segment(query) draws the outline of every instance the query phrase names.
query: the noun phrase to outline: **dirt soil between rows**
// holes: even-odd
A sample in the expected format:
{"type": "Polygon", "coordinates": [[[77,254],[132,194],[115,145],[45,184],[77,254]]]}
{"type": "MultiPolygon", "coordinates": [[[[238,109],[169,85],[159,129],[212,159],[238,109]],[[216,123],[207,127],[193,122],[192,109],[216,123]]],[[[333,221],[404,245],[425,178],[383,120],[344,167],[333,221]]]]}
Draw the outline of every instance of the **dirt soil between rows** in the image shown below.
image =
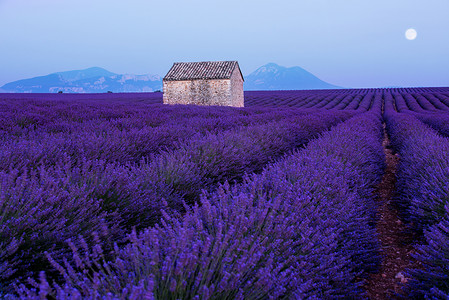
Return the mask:
{"type": "Polygon", "coordinates": [[[406,233],[406,227],[400,220],[396,211],[392,206],[392,199],[395,192],[396,174],[398,163],[400,159],[398,154],[393,154],[393,152],[389,147],[389,139],[386,133],[384,125],[384,138],[383,145],[386,158],[387,167],[383,178],[377,189],[378,213],[379,219],[376,228],[381,245],[381,253],[382,261],[379,273],[372,274],[366,282],[364,286],[367,292],[368,299],[403,299],[402,288],[409,280],[404,275],[405,269],[417,267],[418,262],[411,256],[415,251],[412,242],[415,237],[409,233],[406,233]]]}

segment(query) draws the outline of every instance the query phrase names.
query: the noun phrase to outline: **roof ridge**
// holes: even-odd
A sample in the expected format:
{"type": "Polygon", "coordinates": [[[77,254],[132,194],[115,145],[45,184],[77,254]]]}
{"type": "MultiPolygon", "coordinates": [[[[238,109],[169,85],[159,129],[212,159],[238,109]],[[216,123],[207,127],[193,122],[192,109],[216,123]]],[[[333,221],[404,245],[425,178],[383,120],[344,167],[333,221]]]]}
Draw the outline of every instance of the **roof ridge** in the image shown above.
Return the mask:
{"type": "Polygon", "coordinates": [[[203,79],[230,79],[235,68],[238,67],[239,69],[238,61],[212,61],[190,62],[175,62],[167,74],[163,79],[165,81],[198,80],[203,79]]]}
{"type": "Polygon", "coordinates": [[[225,60],[223,61],[200,61],[184,62],[173,62],[176,63],[187,63],[185,64],[190,63],[204,63],[211,62],[215,63],[226,62],[239,62],[235,60],[225,60]]]}

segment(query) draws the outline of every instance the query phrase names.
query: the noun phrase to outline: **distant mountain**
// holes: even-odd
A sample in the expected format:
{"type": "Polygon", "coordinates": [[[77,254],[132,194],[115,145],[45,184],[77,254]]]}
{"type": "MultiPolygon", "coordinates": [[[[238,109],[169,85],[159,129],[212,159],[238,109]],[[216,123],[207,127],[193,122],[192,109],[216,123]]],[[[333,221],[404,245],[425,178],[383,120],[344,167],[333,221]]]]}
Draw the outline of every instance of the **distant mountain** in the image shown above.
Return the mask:
{"type": "Polygon", "coordinates": [[[274,63],[269,63],[257,69],[257,70],[245,77],[244,90],[298,90],[321,89],[339,89],[343,88],[324,82],[309,72],[299,67],[293,67],[289,68],[280,66],[274,63]]]}
{"type": "MultiPolygon", "coordinates": [[[[0,87],[0,92],[25,93],[56,93],[60,91],[67,93],[104,93],[109,91],[114,92],[150,92],[158,90],[162,90],[162,78],[157,75],[146,75],[116,74],[102,68],[96,67],[86,69],[53,73],[48,75],[15,81],[0,87]]],[[[337,89],[342,87],[332,85],[321,80],[307,71],[299,67],[286,68],[273,63],[269,63],[257,69],[257,70],[245,77],[244,90],[293,90],[316,89],[337,89]]]]}
{"type": "Polygon", "coordinates": [[[65,80],[70,82],[74,82],[80,80],[99,77],[110,77],[118,74],[116,74],[102,68],[98,67],[93,67],[87,69],[62,72],[54,73],[58,75],[59,75],[65,80]]]}
{"type": "Polygon", "coordinates": [[[102,68],[94,67],[89,69],[54,73],[45,76],[41,76],[12,82],[4,85],[0,89],[7,92],[20,93],[56,93],[60,91],[68,93],[101,93],[110,91],[113,92],[149,92],[162,89],[162,77],[155,75],[144,75],[118,74],[110,72],[102,68]]]}

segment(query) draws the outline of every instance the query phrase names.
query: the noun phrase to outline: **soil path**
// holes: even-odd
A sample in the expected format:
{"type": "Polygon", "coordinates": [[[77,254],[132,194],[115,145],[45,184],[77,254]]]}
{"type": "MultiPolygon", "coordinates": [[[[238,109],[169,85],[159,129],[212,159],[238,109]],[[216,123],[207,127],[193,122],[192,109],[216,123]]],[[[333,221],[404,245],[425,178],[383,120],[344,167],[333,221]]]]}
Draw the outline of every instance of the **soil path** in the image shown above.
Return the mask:
{"type": "Polygon", "coordinates": [[[370,299],[394,299],[399,298],[403,284],[408,281],[403,275],[405,269],[413,267],[416,263],[410,255],[415,252],[411,243],[413,237],[405,233],[405,226],[399,219],[397,214],[391,204],[392,198],[394,195],[396,180],[396,173],[399,157],[397,154],[393,154],[391,149],[388,148],[389,144],[389,140],[384,127],[384,138],[383,145],[386,158],[387,167],[383,178],[377,189],[378,210],[379,218],[376,228],[381,245],[381,250],[382,262],[380,272],[372,275],[366,282],[364,286],[370,299]]]}

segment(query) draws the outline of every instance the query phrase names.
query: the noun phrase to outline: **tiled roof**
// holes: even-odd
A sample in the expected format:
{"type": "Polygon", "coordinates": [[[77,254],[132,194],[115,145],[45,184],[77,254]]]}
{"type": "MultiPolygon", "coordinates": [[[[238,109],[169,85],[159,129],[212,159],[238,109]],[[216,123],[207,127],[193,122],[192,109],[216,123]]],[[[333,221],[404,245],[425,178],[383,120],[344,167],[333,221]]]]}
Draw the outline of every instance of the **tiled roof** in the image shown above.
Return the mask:
{"type": "Polygon", "coordinates": [[[164,78],[163,80],[166,81],[195,80],[198,79],[230,79],[233,71],[236,67],[240,70],[237,61],[212,61],[207,62],[180,62],[174,63],[172,67],[164,78]]]}

